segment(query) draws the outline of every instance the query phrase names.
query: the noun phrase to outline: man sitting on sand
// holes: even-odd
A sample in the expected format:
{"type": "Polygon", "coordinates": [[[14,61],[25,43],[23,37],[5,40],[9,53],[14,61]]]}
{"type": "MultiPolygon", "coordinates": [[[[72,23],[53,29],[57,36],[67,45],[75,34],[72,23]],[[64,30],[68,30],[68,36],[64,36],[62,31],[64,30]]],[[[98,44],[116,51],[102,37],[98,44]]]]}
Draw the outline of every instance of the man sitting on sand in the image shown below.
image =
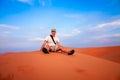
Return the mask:
{"type": "Polygon", "coordinates": [[[74,50],[66,51],[64,47],[62,46],[61,46],[59,38],[56,36],[56,29],[51,29],[51,35],[47,36],[44,41],[40,49],[40,51],[42,51],[47,54],[49,54],[51,52],[58,52],[65,53],[69,55],[72,55],[74,52],[74,50]]]}

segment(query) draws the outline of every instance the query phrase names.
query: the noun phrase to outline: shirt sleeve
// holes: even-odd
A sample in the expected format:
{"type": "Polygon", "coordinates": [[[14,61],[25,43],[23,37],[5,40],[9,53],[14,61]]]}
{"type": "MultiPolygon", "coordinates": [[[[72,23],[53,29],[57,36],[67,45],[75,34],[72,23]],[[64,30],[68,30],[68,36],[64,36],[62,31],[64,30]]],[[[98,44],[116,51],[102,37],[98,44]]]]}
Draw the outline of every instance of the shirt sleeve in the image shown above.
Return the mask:
{"type": "Polygon", "coordinates": [[[57,42],[60,42],[59,38],[57,36],[56,38],[57,42]]]}

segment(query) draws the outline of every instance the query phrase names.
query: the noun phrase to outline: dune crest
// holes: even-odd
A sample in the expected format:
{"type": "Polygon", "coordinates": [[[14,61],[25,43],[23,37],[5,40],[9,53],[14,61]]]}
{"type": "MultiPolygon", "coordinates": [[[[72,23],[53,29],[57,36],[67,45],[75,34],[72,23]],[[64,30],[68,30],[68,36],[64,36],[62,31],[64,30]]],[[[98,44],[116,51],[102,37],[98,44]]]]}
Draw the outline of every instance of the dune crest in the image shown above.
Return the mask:
{"type": "Polygon", "coordinates": [[[92,56],[99,57],[97,58],[101,58],[112,61],[119,63],[120,63],[120,46],[109,46],[107,47],[95,47],[91,48],[93,47],[87,48],[77,48],[75,49],[78,53],[85,54],[92,56]]]}

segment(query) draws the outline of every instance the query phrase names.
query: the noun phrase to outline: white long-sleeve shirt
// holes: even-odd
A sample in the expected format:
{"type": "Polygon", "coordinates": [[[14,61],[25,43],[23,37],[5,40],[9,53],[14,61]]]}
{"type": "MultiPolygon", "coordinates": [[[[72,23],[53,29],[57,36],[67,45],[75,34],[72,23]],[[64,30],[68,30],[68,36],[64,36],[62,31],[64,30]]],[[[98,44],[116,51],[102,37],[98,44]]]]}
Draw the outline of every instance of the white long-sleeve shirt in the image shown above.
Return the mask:
{"type": "Polygon", "coordinates": [[[56,43],[61,41],[59,39],[57,36],[53,37],[54,41],[56,42],[54,43],[50,35],[45,38],[45,39],[47,43],[47,45],[51,46],[55,46],[55,44],[56,43]]]}

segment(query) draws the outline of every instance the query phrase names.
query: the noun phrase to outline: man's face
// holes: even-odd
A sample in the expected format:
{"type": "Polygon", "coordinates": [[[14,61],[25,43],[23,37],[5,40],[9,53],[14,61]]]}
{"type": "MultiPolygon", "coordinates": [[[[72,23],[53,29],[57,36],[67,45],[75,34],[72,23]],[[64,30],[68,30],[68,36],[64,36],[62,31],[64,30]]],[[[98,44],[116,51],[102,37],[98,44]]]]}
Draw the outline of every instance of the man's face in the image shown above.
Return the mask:
{"type": "Polygon", "coordinates": [[[51,32],[54,37],[56,33],[56,32],[57,31],[53,31],[51,32]]]}

